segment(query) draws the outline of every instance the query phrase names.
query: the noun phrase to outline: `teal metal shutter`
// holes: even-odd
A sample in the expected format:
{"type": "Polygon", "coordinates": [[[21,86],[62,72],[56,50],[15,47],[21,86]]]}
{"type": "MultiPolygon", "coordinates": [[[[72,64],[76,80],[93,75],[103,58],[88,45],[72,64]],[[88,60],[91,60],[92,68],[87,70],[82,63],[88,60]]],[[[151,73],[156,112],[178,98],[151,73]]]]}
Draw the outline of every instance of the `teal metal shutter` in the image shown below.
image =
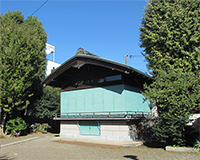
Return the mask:
{"type": "Polygon", "coordinates": [[[80,121],[79,123],[79,127],[80,135],[94,135],[99,136],[100,134],[100,125],[98,121],[80,121]]]}

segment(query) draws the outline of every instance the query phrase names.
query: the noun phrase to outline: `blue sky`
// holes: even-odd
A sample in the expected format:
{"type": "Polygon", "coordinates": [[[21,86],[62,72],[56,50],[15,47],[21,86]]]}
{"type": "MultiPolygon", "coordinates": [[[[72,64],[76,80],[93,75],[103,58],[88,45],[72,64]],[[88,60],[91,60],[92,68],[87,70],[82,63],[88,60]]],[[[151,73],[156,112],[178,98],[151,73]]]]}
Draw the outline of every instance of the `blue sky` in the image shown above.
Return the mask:
{"type": "MultiPolygon", "coordinates": [[[[55,62],[62,63],[74,56],[78,48],[81,47],[88,51],[101,57],[107,59],[125,64],[125,59],[124,55],[140,55],[143,50],[140,46],[139,33],[139,27],[141,24],[144,8],[147,4],[146,0],[70,0],[49,0],[46,4],[39,9],[33,16],[36,16],[43,24],[43,26],[48,36],[48,43],[55,46],[55,62]]],[[[1,14],[5,14],[8,10],[12,11],[17,10],[21,11],[25,18],[25,19],[37,10],[46,0],[0,0],[1,10],[1,14]]],[[[148,72],[145,60],[143,56],[136,56],[138,57],[128,58],[128,65],[143,72],[148,72]]],[[[49,54],[48,59],[52,60],[53,56],[49,54]]]]}

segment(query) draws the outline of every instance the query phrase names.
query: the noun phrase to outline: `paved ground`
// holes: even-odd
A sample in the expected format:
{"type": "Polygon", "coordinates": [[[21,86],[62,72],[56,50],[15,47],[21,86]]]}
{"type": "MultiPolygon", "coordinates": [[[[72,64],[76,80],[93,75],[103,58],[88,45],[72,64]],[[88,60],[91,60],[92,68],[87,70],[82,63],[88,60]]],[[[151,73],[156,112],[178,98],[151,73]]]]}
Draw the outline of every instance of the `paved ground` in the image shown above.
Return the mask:
{"type": "MultiPolygon", "coordinates": [[[[9,139],[0,139],[2,145],[1,150],[1,154],[0,156],[2,160],[4,159],[29,160],[54,160],[79,159],[83,160],[88,159],[96,160],[101,159],[101,160],[112,159],[124,159],[129,160],[127,159],[140,160],[180,160],[195,160],[200,159],[200,153],[188,153],[168,152],[163,149],[154,149],[143,146],[132,147],[128,147],[104,148],[103,144],[93,142],[93,145],[89,146],[86,144],[92,144],[88,140],[88,143],[84,142],[73,141],[68,139],[68,143],[63,143],[53,142],[56,140],[60,142],[65,142],[55,137],[55,135],[41,135],[33,134],[35,135],[30,135],[26,137],[22,137],[9,139]],[[22,143],[15,143],[20,142],[22,143]]],[[[117,146],[117,144],[107,144],[105,145],[110,145],[117,146]]]]}

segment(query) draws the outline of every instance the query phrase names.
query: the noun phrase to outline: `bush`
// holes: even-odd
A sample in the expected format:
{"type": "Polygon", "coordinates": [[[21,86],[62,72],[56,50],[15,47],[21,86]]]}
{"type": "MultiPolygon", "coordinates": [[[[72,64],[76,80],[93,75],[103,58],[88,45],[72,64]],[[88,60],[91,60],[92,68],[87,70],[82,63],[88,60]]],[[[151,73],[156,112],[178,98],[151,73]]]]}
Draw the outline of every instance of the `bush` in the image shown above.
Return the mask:
{"type": "Polygon", "coordinates": [[[22,119],[22,118],[18,117],[14,119],[10,119],[6,124],[6,134],[10,134],[12,136],[19,136],[21,132],[27,128],[26,122],[22,119]]]}
{"type": "Polygon", "coordinates": [[[194,145],[194,148],[200,149],[200,141],[198,140],[197,139],[194,145]]]}
{"type": "Polygon", "coordinates": [[[39,132],[43,133],[47,133],[48,128],[49,128],[51,127],[47,124],[49,123],[42,123],[44,124],[36,123],[31,125],[32,132],[36,133],[39,132]]]}

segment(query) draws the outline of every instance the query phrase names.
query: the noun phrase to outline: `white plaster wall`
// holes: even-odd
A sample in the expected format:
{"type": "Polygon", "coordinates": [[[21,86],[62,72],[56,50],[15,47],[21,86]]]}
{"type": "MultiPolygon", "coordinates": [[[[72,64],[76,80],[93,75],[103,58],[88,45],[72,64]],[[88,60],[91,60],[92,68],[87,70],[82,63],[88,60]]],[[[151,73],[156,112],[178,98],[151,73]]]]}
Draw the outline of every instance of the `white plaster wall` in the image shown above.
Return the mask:
{"type": "Polygon", "coordinates": [[[61,65],[61,64],[53,61],[47,60],[46,71],[46,75],[47,77],[50,73],[51,75],[51,70],[54,69],[55,69],[61,65]]]}

